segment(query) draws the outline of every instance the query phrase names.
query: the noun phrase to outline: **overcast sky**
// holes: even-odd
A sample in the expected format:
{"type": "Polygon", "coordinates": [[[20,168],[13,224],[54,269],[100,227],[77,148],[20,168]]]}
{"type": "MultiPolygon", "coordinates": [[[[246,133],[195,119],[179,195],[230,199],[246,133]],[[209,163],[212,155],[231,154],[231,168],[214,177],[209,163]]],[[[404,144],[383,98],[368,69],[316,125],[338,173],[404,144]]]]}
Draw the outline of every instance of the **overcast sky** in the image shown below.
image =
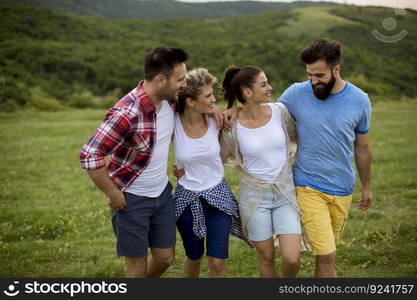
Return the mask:
{"type": "MultiPolygon", "coordinates": [[[[417,0],[328,0],[330,1],[339,3],[343,3],[359,5],[365,5],[384,6],[400,8],[408,8],[417,9],[417,0]]],[[[184,2],[217,2],[220,0],[178,0],[184,2]]],[[[277,1],[271,0],[268,2],[292,2],[295,0],[281,0],[277,1]]],[[[320,0],[306,0],[309,1],[322,1],[320,0]]],[[[237,1],[235,0],[224,0],[227,1],[237,1]]],[[[254,1],[260,1],[256,0],[254,1]]]]}

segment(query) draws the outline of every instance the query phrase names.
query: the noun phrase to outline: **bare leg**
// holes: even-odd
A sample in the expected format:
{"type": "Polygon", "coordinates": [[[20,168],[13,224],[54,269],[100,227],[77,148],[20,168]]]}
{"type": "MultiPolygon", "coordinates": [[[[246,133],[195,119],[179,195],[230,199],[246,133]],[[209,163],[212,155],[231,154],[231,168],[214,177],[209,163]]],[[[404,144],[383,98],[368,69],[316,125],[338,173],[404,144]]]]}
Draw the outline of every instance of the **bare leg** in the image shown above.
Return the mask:
{"type": "Polygon", "coordinates": [[[144,278],[146,273],[147,263],[147,256],[143,256],[145,257],[125,257],[125,261],[127,269],[127,273],[126,277],[131,278],[144,278]]]}
{"type": "Polygon", "coordinates": [[[193,260],[186,256],[184,262],[184,270],[186,277],[191,278],[198,278],[200,273],[200,269],[202,258],[201,256],[199,259],[193,260]]]}
{"type": "Polygon", "coordinates": [[[326,255],[317,255],[316,258],[316,262],[315,277],[318,278],[336,278],[337,276],[335,266],[335,262],[336,254],[334,251],[333,253],[326,255]]]}
{"type": "Polygon", "coordinates": [[[221,259],[208,256],[208,264],[210,276],[212,278],[225,278],[227,275],[225,264],[225,259],[221,259]]]}
{"type": "Polygon", "coordinates": [[[148,257],[146,273],[146,277],[160,277],[174,261],[175,257],[174,252],[174,248],[151,248],[151,255],[148,257]]]}
{"type": "Polygon", "coordinates": [[[300,266],[301,237],[300,235],[279,235],[278,237],[281,255],[282,260],[281,264],[282,274],[283,277],[296,277],[298,273],[300,266]]]}
{"type": "Polygon", "coordinates": [[[266,240],[257,242],[258,241],[253,241],[254,245],[255,245],[258,257],[259,274],[261,278],[271,278],[276,277],[275,262],[275,251],[272,237],[266,240]]]}

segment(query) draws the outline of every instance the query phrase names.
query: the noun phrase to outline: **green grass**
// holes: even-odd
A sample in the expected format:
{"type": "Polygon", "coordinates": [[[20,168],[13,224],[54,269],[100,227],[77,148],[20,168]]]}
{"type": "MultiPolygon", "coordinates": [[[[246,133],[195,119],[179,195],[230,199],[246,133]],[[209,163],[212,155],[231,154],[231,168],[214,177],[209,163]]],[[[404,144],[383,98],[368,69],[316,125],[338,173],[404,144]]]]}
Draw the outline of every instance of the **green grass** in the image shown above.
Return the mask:
{"type": "MultiPolygon", "coordinates": [[[[69,110],[53,113],[27,111],[0,115],[0,277],[124,277],[124,259],[115,256],[115,240],[111,227],[108,208],[103,195],[90,181],[79,165],[78,157],[80,148],[104,116],[104,110],[69,110]]],[[[374,153],[373,168],[373,189],[375,200],[373,208],[365,212],[357,210],[355,205],[351,208],[350,219],[338,248],[337,269],[340,277],[417,277],[417,214],[415,208],[417,197],[417,166],[416,162],[417,102],[412,101],[398,102],[374,102],[371,138],[374,153]]],[[[248,248],[242,241],[231,238],[230,257],[227,262],[229,277],[257,277],[257,262],[255,250],[248,248]]],[[[183,277],[182,266],[184,255],[180,238],[177,239],[176,262],[166,273],[165,277],[183,277]]],[[[314,267],[312,255],[303,252],[300,277],[312,277],[314,267]]],[[[226,169],[226,176],[236,193],[239,176],[232,170],[226,169]]],[[[203,263],[202,276],[207,277],[207,265],[203,263]]],[[[353,202],[358,200],[359,195],[356,189],[353,202]]],[[[170,180],[175,183],[170,171],[170,180]]],[[[174,161],[171,153],[170,162],[174,161]]]]}
{"type": "Polygon", "coordinates": [[[285,26],[278,28],[278,33],[294,37],[299,37],[303,35],[311,36],[320,36],[324,34],[330,28],[337,25],[345,25],[349,26],[361,24],[338,16],[332,13],[333,7],[324,7],[319,10],[313,7],[304,7],[302,8],[297,8],[292,10],[294,16],[287,21],[285,26]],[[320,20],[319,22],[316,20],[320,20]]]}

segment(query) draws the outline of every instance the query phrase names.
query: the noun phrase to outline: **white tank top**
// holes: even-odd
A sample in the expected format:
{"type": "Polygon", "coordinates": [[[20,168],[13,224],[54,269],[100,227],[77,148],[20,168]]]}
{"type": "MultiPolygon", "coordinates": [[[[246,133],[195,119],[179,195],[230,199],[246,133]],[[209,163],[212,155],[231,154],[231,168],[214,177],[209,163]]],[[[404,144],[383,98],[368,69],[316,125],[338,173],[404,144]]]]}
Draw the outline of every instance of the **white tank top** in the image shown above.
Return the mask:
{"type": "Polygon", "coordinates": [[[216,127],[215,119],[209,118],[209,125],[207,131],[204,136],[194,139],[187,136],[182,126],[179,114],[175,113],[175,120],[173,145],[176,159],[176,163],[179,168],[184,168],[186,174],[180,178],[178,182],[186,189],[197,192],[203,191],[211,188],[219,184],[222,180],[224,176],[224,170],[220,156],[220,147],[218,139],[218,131],[216,127]]]}
{"type": "Polygon", "coordinates": [[[157,136],[156,143],[154,147],[151,159],[148,165],[140,175],[125,191],[137,195],[151,197],[158,197],[162,193],[168,182],[167,165],[169,149],[169,145],[171,140],[174,124],[174,114],[172,109],[168,102],[164,99],[160,110],[156,115],[156,124],[157,136]]]}
{"type": "Polygon", "coordinates": [[[242,156],[244,165],[248,172],[258,178],[271,183],[275,182],[278,176],[285,164],[287,159],[286,146],[286,137],[282,125],[279,107],[275,104],[268,103],[271,108],[272,112],[271,118],[268,123],[260,127],[251,129],[244,127],[237,122],[237,133],[239,146],[242,156]]]}

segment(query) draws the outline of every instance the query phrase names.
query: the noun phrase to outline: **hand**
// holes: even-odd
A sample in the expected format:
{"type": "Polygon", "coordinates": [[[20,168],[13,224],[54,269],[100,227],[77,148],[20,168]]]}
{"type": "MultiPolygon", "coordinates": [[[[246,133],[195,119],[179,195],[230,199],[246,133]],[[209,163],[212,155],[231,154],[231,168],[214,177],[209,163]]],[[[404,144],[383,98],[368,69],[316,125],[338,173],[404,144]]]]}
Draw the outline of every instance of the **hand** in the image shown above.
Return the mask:
{"type": "Polygon", "coordinates": [[[231,130],[233,127],[238,115],[238,109],[237,107],[233,107],[223,112],[224,120],[223,129],[227,132],[231,131],[231,130]]]}
{"type": "Polygon", "coordinates": [[[223,126],[224,117],[222,112],[218,106],[214,104],[213,111],[210,115],[216,120],[217,128],[219,131],[223,126]]]}
{"type": "Polygon", "coordinates": [[[111,193],[109,196],[108,200],[108,204],[111,208],[112,210],[117,211],[122,210],[124,209],[126,205],[126,201],[124,195],[120,190],[115,188],[111,193]]]}
{"type": "Polygon", "coordinates": [[[361,193],[361,197],[362,197],[357,206],[359,210],[366,210],[371,207],[372,202],[373,198],[372,197],[372,193],[370,188],[362,188],[361,193]]]}
{"type": "Polygon", "coordinates": [[[173,167],[173,172],[174,176],[178,179],[177,180],[181,178],[181,177],[185,175],[185,171],[184,168],[178,168],[177,165],[174,164],[173,167]]]}

